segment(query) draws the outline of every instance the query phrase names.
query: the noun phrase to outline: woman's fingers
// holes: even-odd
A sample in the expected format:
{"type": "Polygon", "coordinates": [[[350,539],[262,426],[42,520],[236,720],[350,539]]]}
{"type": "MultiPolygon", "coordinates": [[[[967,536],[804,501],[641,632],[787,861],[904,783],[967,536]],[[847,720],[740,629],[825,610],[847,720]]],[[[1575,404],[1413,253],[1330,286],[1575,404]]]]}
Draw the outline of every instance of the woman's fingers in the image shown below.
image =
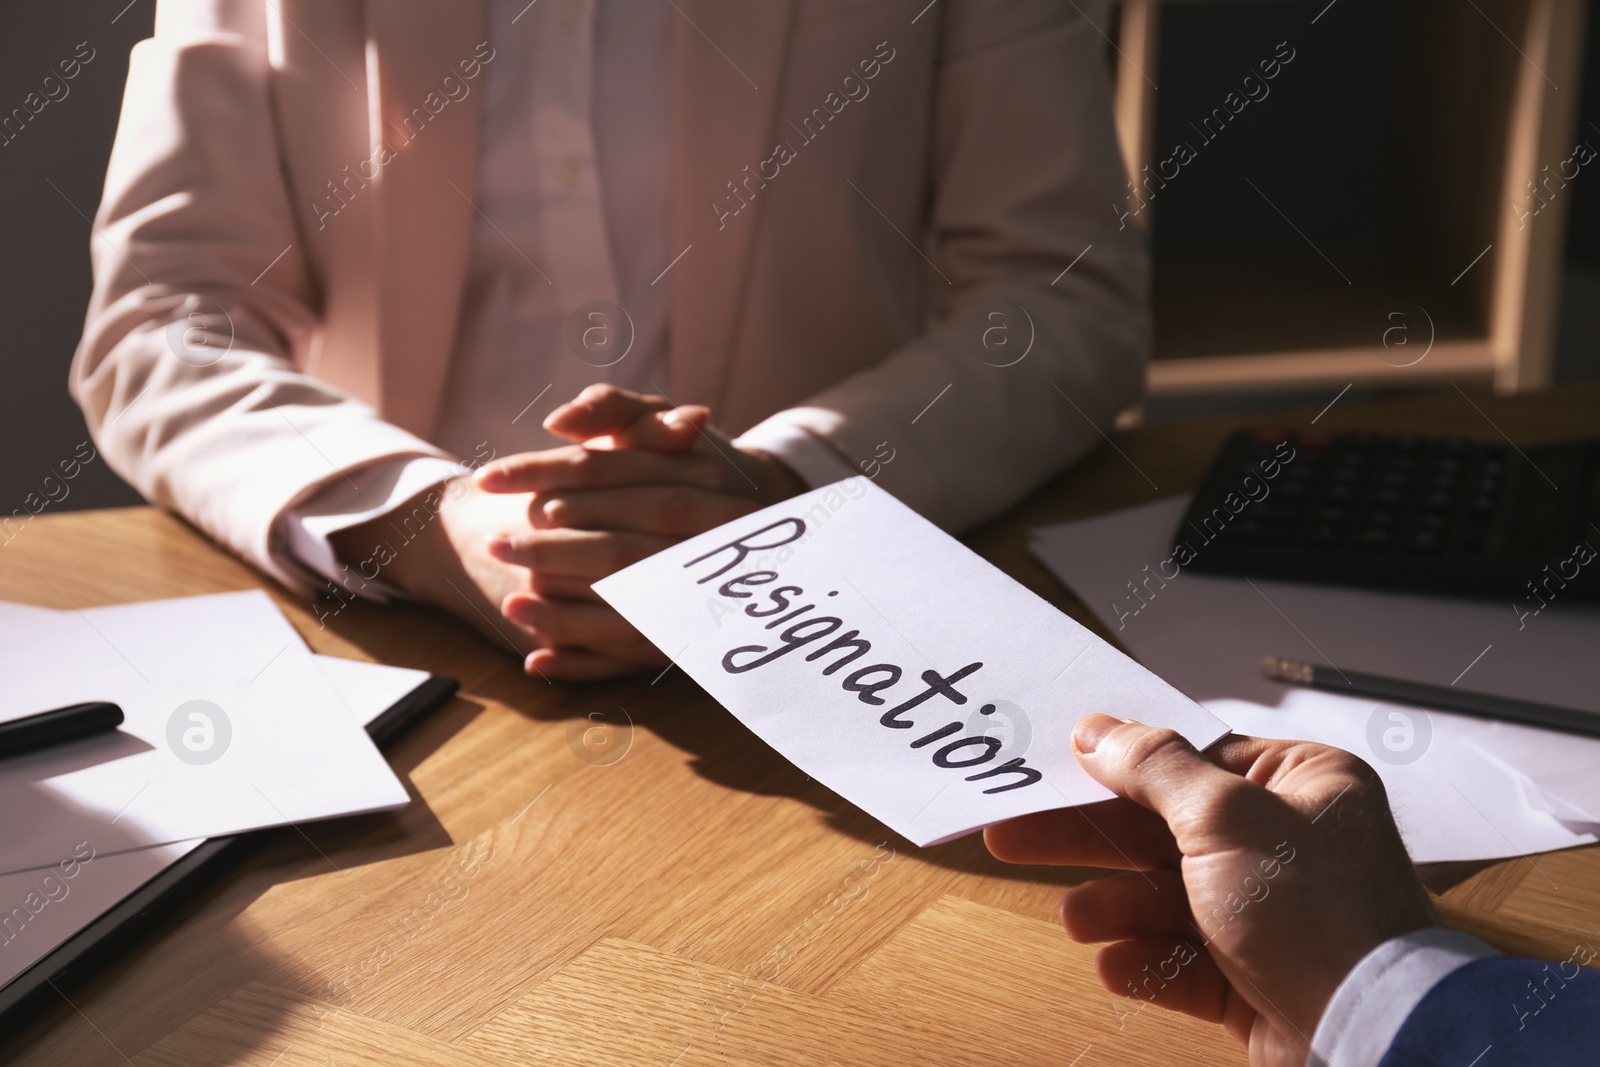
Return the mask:
{"type": "Polygon", "coordinates": [[[523,662],[526,673],[542,676],[553,681],[590,681],[627,675],[658,665],[633,661],[601,651],[586,649],[541,649],[534,650],[523,662]]]}
{"type": "Polygon", "coordinates": [[[635,449],[603,450],[575,445],[503,457],[483,466],[473,475],[477,487],[495,493],[547,492],[645,485],[686,485],[711,490],[721,489],[740,476],[731,463],[708,448],[669,453],[635,449]]]}
{"type": "Polygon", "coordinates": [[[541,572],[530,572],[528,577],[529,581],[529,591],[547,599],[578,600],[599,603],[605,602],[592,589],[593,579],[541,572]]]}
{"type": "Polygon", "coordinates": [[[650,415],[670,410],[673,405],[662,396],[638,394],[609,384],[599,383],[585,388],[572,400],[558,407],[546,417],[543,424],[545,429],[574,441],[581,441],[622,432],[635,421],[650,415]]]}
{"type": "Polygon", "coordinates": [[[638,417],[624,429],[609,435],[612,448],[647,449],[666,452],[680,452],[693,447],[710,422],[710,409],[700,405],[686,405],[662,412],[654,412],[638,417]]]}
{"type": "Polygon", "coordinates": [[[592,531],[561,528],[493,536],[488,543],[489,554],[500,561],[532,569],[536,573],[556,574],[595,581],[671,546],[675,542],[669,538],[629,532],[592,531]]]}
{"type": "Polygon", "coordinates": [[[1176,868],[1182,858],[1171,833],[1159,815],[1125,799],[1120,798],[1074,808],[1049,810],[1019,817],[986,827],[983,835],[991,853],[1001,860],[1014,863],[1089,866],[1127,870],[1146,870],[1164,867],[1176,868]]]}
{"type": "Polygon", "coordinates": [[[639,632],[608,605],[582,601],[551,600],[515,591],[507,596],[502,605],[502,613],[510,620],[532,631],[544,647],[626,650],[627,658],[643,661],[652,659],[653,648],[639,632]]]}
{"type": "Polygon", "coordinates": [[[520,592],[508,595],[501,607],[506,618],[534,634],[542,646],[525,657],[524,668],[528,673],[540,675],[550,680],[594,680],[633,673],[645,667],[659,667],[669,660],[608,606],[590,602],[550,600],[520,592]]]}
{"type": "Polygon", "coordinates": [[[681,452],[694,446],[710,422],[710,409],[700,405],[688,405],[681,407],[646,411],[614,424],[597,419],[555,421],[555,416],[545,421],[546,428],[578,443],[590,443],[604,449],[644,449],[662,452],[681,452]]]}
{"type": "Polygon", "coordinates": [[[632,531],[668,537],[685,537],[698,534],[756,510],[760,505],[750,498],[685,486],[638,486],[625,488],[561,491],[534,499],[529,515],[535,526],[542,528],[563,527],[588,530],[632,531]]]}

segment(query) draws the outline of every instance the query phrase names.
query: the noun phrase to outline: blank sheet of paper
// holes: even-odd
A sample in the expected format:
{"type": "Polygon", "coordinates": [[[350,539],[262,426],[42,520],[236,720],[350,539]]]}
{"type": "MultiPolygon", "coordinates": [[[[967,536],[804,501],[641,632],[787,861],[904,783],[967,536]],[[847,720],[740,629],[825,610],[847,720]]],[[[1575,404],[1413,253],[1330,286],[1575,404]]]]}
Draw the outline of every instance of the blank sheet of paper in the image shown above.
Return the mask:
{"type": "Polygon", "coordinates": [[[679,544],[595,584],[596,591],[748,727],[806,772],[920,846],[935,843],[1014,815],[1106,799],[1110,794],[1081,771],[1071,753],[1070,734],[1077,719],[1096,711],[1176,728],[1201,748],[1228,732],[1216,718],[862,477],[796,497],[679,544]]]}
{"type": "MultiPolygon", "coordinates": [[[[0,916],[11,916],[12,922],[0,929],[0,987],[5,985],[157,874],[202,843],[202,838],[110,854],[96,854],[85,841],[68,861],[48,868],[0,875],[0,916]]],[[[363,726],[429,678],[426,672],[317,655],[316,664],[363,726]]],[[[0,620],[7,614],[48,610],[0,603],[0,620]]]]}
{"type": "Polygon", "coordinates": [[[1485,757],[1522,775],[1529,782],[1528,800],[1536,809],[1550,813],[1576,831],[1593,833],[1600,825],[1600,739],[1556,733],[1505,723],[1491,723],[1484,729],[1464,734],[1462,741],[1485,757]]]}
{"type": "MultiPolygon", "coordinates": [[[[1360,754],[1383,776],[1402,833],[1417,862],[1488,859],[1561,848],[1595,841],[1526,803],[1519,773],[1465,741],[1487,730],[1483,720],[1432,710],[1419,718],[1391,718],[1402,706],[1282,685],[1260,677],[1260,662],[1268,656],[1307,660],[1384,675],[1600,710],[1600,614],[1558,603],[1523,627],[1512,605],[1198,574],[1165,564],[1188,499],[1181,497],[1033,532],[1033,551],[1141,661],[1242,733],[1320,741],[1360,754]]],[[[1567,735],[1503,725],[1544,751],[1574,743],[1567,735]]]]}
{"type": "Polygon", "coordinates": [[[4,762],[0,769],[0,809],[13,815],[0,829],[0,873],[48,867],[72,856],[75,845],[86,840],[99,855],[274,825],[399,807],[407,802],[405,790],[317,665],[301,639],[263,593],[246,592],[56,613],[0,612],[0,667],[10,682],[0,695],[0,711],[37,710],[90,700],[111,699],[122,706],[127,720],[117,732],[4,762]]]}

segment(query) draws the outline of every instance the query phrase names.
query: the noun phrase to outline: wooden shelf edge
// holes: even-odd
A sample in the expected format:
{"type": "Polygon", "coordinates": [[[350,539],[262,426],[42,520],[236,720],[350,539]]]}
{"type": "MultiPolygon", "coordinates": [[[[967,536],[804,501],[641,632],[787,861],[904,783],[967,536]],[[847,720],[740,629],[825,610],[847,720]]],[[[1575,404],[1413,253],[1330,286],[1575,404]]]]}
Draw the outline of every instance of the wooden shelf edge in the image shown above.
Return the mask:
{"type": "Polygon", "coordinates": [[[1493,380],[1498,360],[1490,344],[1480,341],[1436,343],[1423,359],[1408,368],[1385,365],[1370,348],[1361,347],[1161,360],[1152,360],[1147,370],[1147,389],[1151,396],[1274,390],[1353,384],[1382,387],[1411,387],[1448,380],[1461,380],[1480,384],[1493,380]]]}

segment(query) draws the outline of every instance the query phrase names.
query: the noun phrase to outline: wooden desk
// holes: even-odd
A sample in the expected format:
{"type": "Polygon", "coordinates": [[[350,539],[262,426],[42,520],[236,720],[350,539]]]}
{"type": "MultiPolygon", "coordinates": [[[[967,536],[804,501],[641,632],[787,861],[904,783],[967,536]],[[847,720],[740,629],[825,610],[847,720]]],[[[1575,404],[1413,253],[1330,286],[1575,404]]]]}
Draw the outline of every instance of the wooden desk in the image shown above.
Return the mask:
{"type": "MultiPolygon", "coordinates": [[[[0,1059],[25,1065],[334,1065],[709,1064],[1241,1064],[1245,1057],[1218,1029],[1109,997],[1092,975],[1093,950],[1069,944],[1055,921],[1060,892],[1093,872],[1010,868],[991,861],[976,838],[916,851],[788,765],[674,670],[663,679],[563,687],[524,678],[515,662],[452,621],[417,610],[356,604],[320,631],[305,604],[272,592],[316,650],[454,674],[464,695],[398,744],[391,759],[416,798],[405,812],[271,832],[261,848],[180,918],[151,931],[142,946],[0,1049],[0,1059]],[[621,708],[635,724],[626,756],[607,766],[580,758],[587,712],[621,708]]],[[[0,597],[62,608],[249,588],[262,580],[163,512],[132,509],[40,517],[0,552],[0,597]]],[[[1083,622],[1088,613],[1025,554],[1026,528],[1138,503],[1192,487],[1232,421],[1208,421],[1137,428],[971,539],[974,546],[1083,622]]],[[[1582,850],[1435,873],[1446,917],[1506,949],[1564,958],[1577,943],[1600,944],[1600,850],[1582,850]]],[[[1600,387],[1509,399],[1444,392],[1366,407],[1337,403],[1318,426],[1412,429],[1543,441],[1600,430],[1600,387]]],[[[1305,426],[1317,413],[1308,409],[1277,421],[1305,426]]]]}

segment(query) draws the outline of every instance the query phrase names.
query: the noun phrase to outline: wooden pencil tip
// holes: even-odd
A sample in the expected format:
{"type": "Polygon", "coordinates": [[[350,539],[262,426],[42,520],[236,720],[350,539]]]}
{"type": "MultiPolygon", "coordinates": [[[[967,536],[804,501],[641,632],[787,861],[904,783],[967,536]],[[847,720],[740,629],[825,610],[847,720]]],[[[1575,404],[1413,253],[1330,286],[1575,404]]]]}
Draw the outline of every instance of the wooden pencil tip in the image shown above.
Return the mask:
{"type": "Polygon", "coordinates": [[[1263,677],[1272,680],[1302,685],[1309,685],[1313,679],[1313,668],[1311,664],[1275,657],[1267,657],[1262,662],[1261,668],[1263,677]]]}

